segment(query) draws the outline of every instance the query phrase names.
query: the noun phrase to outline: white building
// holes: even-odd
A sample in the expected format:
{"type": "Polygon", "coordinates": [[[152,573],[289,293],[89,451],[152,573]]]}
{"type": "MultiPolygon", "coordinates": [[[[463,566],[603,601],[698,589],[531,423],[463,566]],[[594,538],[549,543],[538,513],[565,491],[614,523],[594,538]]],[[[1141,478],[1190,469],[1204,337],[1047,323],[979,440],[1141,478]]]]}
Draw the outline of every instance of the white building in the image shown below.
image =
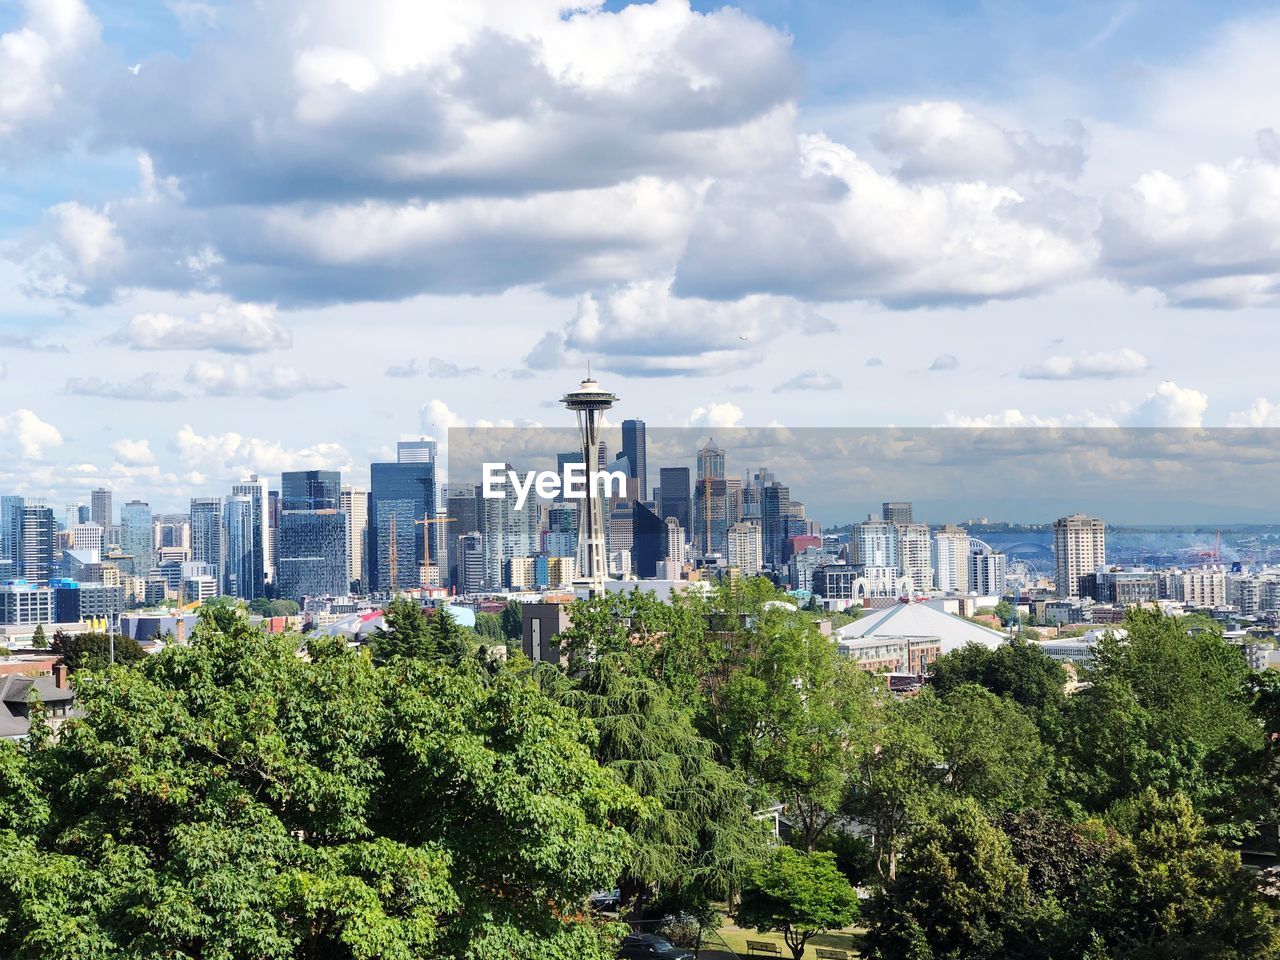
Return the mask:
{"type": "Polygon", "coordinates": [[[947,525],[936,532],[935,539],[936,583],[938,588],[945,593],[965,594],[969,592],[969,567],[970,539],[967,531],[957,526],[947,525]]]}
{"type": "Polygon", "coordinates": [[[1106,563],[1105,524],[1101,519],[1078,513],[1056,520],[1053,525],[1053,545],[1055,560],[1055,574],[1056,591],[1059,597],[1077,598],[1081,595],[1081,580],[1106,563]]]}
{"type": "Polygon", "coordinates": [[[368,524],[368,490],[351,485],[342,485],[340,493],[340,508],[347,516],[346,546],[349,580],[364,582],[364,573],[368,524]]]}
{"type": "Polygon", "coordinates": [[[934,575],[932,553],[932,541],[928,525],[923,523],[907,523],[896,526],[898,569],[899,573],[911,581],[912,592],[919,594],[930,590],[934,583],[934,575]]]}
{"type": "Polygon", "coordinates": [[[728,566],[737,568],[742,576],[747,577],[758,576],[762,566],[762,542],[761,529],[758,524],[749,522],[738,522],[729,526],[726,538],[726,559],[728,566]]]}

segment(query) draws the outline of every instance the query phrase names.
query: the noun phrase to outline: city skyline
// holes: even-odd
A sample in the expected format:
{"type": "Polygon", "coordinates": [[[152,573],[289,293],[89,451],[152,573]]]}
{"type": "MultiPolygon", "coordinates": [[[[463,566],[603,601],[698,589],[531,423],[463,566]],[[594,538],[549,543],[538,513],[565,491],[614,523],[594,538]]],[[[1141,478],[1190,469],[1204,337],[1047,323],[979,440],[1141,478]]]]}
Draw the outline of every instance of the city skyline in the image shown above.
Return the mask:
{"type": "Polygon", "coordinates": [[[734,9],[669,0],[650,5],[553,3],[436,5],[380,0],[354,25],[333,5],[311,10],[305,31],[284,29],[301,7],[236,2],[144,10],[118,0],[32,0],[0,10],[4,49],[43,51],[0,61],[0,243],[1,488],[63,501],[104,482],[146,500],[184,499],[247,474],[331,468],[359,478],[364,463],[393,459],[395,439],[484,423],[552,423],[555,390],[593,365],[653,428],[749,425],[1272,425],[1280,414],[1266,364],[1242,364],[1244,346],[1269,343],[1277,280],[1272,209],[1279,158],[1275,129],[1279,18],[1261,3],[956,7],[924,2],[912,13],[754,0],[734,9]],[[751,241],[775,219],[797,243],[751,241]],[[253,146],[254,110],[271,119],[275,133],[253,146]],[[609,55],[626,36],[637,46],[625,69],[609,55]],[[876,217],[890,217],[900,242],[883,247],[876,217]],[[272,96],[232,97],[236,77],[272,96]],[[613,127],[593,127],[605,103],[613,127]]]}

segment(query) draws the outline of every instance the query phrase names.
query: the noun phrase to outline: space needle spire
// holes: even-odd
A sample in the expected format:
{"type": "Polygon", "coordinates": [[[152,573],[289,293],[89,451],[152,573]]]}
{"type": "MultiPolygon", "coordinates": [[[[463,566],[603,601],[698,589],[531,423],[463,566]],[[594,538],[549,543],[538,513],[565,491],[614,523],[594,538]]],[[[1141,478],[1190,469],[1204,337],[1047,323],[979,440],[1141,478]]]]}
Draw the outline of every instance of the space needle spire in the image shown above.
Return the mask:
{"type": "Polygon", "coordinates": [[[579,385],[578,389],[565,395],[561,402],[576,415],[584,467],[587,478],[585,502],[580,516],[578,549],[579,585],[585,586],[590,597],[603,594],[607,567],[603,505],[599,485],[592,480],[601,416],[619,399],[602,388],[589,374],[579,385]]]}

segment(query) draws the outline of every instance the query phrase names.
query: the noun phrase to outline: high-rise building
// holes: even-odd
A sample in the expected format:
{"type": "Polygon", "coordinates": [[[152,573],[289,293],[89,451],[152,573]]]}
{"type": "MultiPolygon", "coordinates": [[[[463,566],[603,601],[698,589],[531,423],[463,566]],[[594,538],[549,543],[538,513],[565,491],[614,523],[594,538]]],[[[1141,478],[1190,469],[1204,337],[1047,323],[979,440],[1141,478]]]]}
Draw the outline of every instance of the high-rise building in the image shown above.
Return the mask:
{"type": "Polygon", "coordinates": [[[898,569],[897,532],[894,524],[886,520],[876,520],[869,516],[867,520],[854,525],[851,543],[851,557],[853,563],[865,566],[898,569]]]}
{"type": "Polygon", "coordinates": [[[659,514],[664,519],[674,518],[685,531],[691,530],[691,494],[690,471],[689,467],[661,467],[659,473],[659,514]]]}
{"type": "Polygon", "coordinates": [[[6,495],[0,497],[0,581],[19,577],[22,513],[25,501],[22,496],[6,495]]]}
{"type": "Polygon", "coordinates": [[[348,575],[349,581],[360,584],[362,590],[365,580],[365,568],[367,556],[368,513],[369,493],[365,488],[349,485],[342,485],[340,495],[340,508],[347,516],[346,550],[348,562],[348,575]]]}
{"type": "Polygon", "coordinates": [[[664,519],[665,529],[665,547],[663,559],[676,564],[684,564],[687,560],[687,547],[685,530],[680,525],[674,515],[664,519]]]}
{"type": "Polygon", "coordinates": [[[773,569],[780,569],[784,561],[783,553],[787,537],[787,519],[791,504],[789,487],[775,481],[763,486],[756,486],[760,496],[761,533],[763,544],[763,562],[773,569]]]}
{"type": "Polygon", "coordinates": [[[729,567],[738,569],[741,576],[748,577],[756,576],[760,573],[762,561],[762,544],[761,529],[758,524],[748,521],[740,521],[729,526],[726,536],[726,561],[729,567]]]}
{"type": "Polygon", "coordinates": [[[716,445],[713,438],[709,438],[707,444],[697,452],[697,479],[695,485],[693,501],[693,539],[702,555],[706,556],[724,551],[724,539],[732,514],[729,502],[729,485],[725,476],[725,455],[723,450],[716,445]]]}
{"type": "Polygon", "coordinates": [[[110,527],[114,524],[113,501],[112,491],[104,488],[99,488],[91,492],[91,499],[90,520],[105,529],[110,527]]]}
{"type": "Polygon", "coordinates": [[[29,499],[24,501],[20,514],[18,533],[18,575],[33,584],[47,585],[58,573],[57,524],[53,509],[39,500],[29,499]]]}
{"type": "Polygon", "coordinates": [[[572,557],[577,555],[579,508],[575,501],[557,500],[548,505],[546,516],[546,529],[542,546],[543,552],[551,556],[562,557],[572,557]]]}
{"type": "Polygon", "coordinates": [[[516,509],[517,497],[508,472],[512,469],[508,463],[504,469],[501,481],[494,485],[496,491],[505,495],[483,499],[484,510],[483,533],[484,582],[487,589],[500,589],[507,580],[505,576],[512,560],[532,556],[538,552],[539,540],[538,507],[535,497],[530,496],[522,508],[516,509]]]}
{"type": "Polygon", "coordinates": [[[133,575],[141,578],[149,575],[153,566],[153,530],[152,513],[149,503],[138,500],[130,500],[121,507],[121,545],[126,555],[133,557],[133,575]]]}
{"type": "Polygon", "coordinates": [[[339,508],[341,489],[341,475],[339,471],[325,470],[285,471],[281,476],[280,501],[280,511],[335,510],[339,508]]]}
{"type": "Polygon", "coordinates": [[[913,511],[913,506],[912,502],[894,501],[887,501],[882,503],[882,520],[893,525],[909,524],[914,522],[913,511]]]}
{"type": "Polygon", "coordinates": [[[621,427],[622,439],[622,454],[630,463],[630,476],[637,481],[638,492],[634,498],[644,500],[648,492],[646,423],[638,419],[623,420],[621,427]]]}
{"type": "Polygon", "coordinates": [[[190,505],[191,533],[191,557],[193,562],[205,564],[208,568],[208,575],[221,586],[224,560],[223,547],[224,540],[223,535],[222,500],[216,497],[192,498],[190,505]]]}
{"type": "Polygon", "coordinates": [[[484,551],[482,537],[479,532],[474,531],[457,536],[457,573],[456,588],[459,593],[474,593],[483,590],[485,583],[484,560],[484,551]]]}
{"type": "Polygon", "coordinates": [[[169,548],[186,549],[190,548],[190,517],[185,514],[159,514],[153,518],[153,548],[157,551],[169,548]]]}
{"type": "Polygon", "coordinates": [[[86,523],[73,525],[70,529],[71,550],[80,551],[89,551],[95,553],[100,557],[103,550],[103,528],[93,523],[86,523]]]}
{"type": "Polygon", "coordinates": [[[994,551],[991,547],[979,540],[971,539],[969,559],[969,591],[980,596],[999,596],[1004,593],[1007,575],[1007,559],[1004,553],[994,551]]]}
{"type": "Polygon", "coordinates": [[[960,527],[947,524],[935,533],[936,583],[939,589],[945,593],[958,594],[967,594],[969,590],[969,567],[970,539],[967,531],[960,527]]]}
{"type": "Polygon", "coordinates": [[[224,594],[248,600],[255,599],[261,573],[259,566],[261,527],[257,512],[258,503],[251,494],[229,495],[225,500],[223,510],[223,564],[222,589],[224,594]]]}
{"type": "Polygon", "coordinates": [[[932,541],[928,524],[912,522],[896,525],[895,532],[897,539],[898,569],[899,573],[910,580],[913,592],[920,593],[932,588],[934,580],[932,556],[932,541]]]}
{"type": "Polygon", "coordinates": [[[369,561],[368,580],[372,591],[385,593],[420,587],[422,565],[425,559],[423,529],[417,522],[436,516],[434,462],[371,463],[371,488],[368,524],[369,561]]]}
{"type": "Polygon", "coordinates": [[[251,502],[253,528],[251,532],[252,566],[252,583],[239,585],[239,589],[249,592],[238,594],[249,600],[265,596],[265,585],[274,566],[271,554],[270,519],[267,484],[256,473],[232,486],[233,497],[248,497],[251,502]]]}
{"type": "Polygon", "coordinates": [[[1105,524],[1101,519],[1088,516],[1081,512],[1056,520],[1053,525],[1053,545],[1055,561],[1055,579],[1057,596],[1068,598],[1077,598],[1081,596],[1081,580],[1093,572],[1106,561],[1105,524]]]}
{"type": "Polygon", "coordinates": [[[426,463],[435,464],[437,460],[437,443],[434,439],[422,438],[417,440],[399,441],[397,445],[397,463],[426,463]]]}
{"type": "Polygon", "coordinates": [[[279,533],[279,554],[276,561],[279,577],[277,588],[280,596],[300,602],[308,597],[345,596],[349,593],[350,582],[347,548],[347,515],[335,509],[297,510],[284,509],[281,514],[279,533]]]}
{"type": "Polygon", "coordinates": [[[464,483],[450,483],[445,487],[446,516],[451,522],[441,526],[449,533],[445,536],[447,556],[445,567],[448,584],[460,588],[461,578],[459,547],[462,535],[474,532],[481,533],[483,521],[483,502],[478,485],[464,483]]]}

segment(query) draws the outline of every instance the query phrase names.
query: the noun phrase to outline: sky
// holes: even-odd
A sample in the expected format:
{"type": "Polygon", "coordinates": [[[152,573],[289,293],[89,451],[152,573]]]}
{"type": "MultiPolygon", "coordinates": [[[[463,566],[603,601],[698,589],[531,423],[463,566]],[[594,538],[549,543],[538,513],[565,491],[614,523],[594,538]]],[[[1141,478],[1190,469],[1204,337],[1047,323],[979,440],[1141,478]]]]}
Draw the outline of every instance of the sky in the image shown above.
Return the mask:
{"type": "Polygon", "coordinates": [[[1275,318],[1280,286],[1280,12],[1260,2],[1011,2],[859,4],[790,0],[567,3],[556,0],[278,0],[263,2],[0,0],[0,490],[73,503],[101,484],[171,511],[250,472],[339,467],[356,482],[402,438],[473,425],[567,425],[556,401],[588,368],[622,400],[613,413],[663,427],[1280,427],[1275,318]]]}

